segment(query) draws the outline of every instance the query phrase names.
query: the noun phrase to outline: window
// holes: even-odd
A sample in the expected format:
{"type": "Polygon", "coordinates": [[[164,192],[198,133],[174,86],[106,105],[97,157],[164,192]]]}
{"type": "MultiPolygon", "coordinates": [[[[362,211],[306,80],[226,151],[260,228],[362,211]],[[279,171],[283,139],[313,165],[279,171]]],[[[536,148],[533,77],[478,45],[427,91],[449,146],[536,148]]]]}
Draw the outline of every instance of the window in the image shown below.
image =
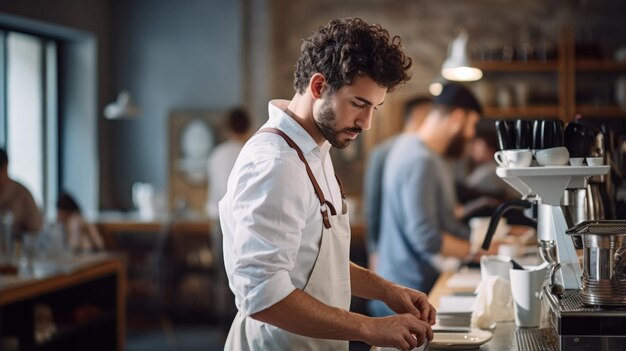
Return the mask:
{"type": "Polygon", "coordinates": [[[0,112],[0,144],[6,149],[9,159],[9,175],[30,190],[38,206],[50,217],[54,212],[54,204],[58,189],[57,123],[56,108],[57,97],[56,88],[56,43],[48,39],[18,32],[8,31],[0,33],[3,49],[0,53],[0,62],[4,71],[0,73],[2,80],[4,104],[0,112]]]}

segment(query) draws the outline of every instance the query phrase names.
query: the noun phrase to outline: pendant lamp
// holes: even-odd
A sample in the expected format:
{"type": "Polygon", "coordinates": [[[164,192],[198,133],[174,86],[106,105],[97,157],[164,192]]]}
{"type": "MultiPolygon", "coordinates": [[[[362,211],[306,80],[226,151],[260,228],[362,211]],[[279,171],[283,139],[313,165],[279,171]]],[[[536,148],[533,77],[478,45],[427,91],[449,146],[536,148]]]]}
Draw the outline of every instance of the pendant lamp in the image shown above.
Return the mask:
{"type": "Polygon", "coordinates": [[[467,53],[468,33],[463,29],[450,45],[448,49],[448,58],[443,62],[441,73],[444,78],[451,81],[459,81],[463,82],[474,81],[481,79],[483,75],[482,71],[480,69],[470,66],[467,53]]]}

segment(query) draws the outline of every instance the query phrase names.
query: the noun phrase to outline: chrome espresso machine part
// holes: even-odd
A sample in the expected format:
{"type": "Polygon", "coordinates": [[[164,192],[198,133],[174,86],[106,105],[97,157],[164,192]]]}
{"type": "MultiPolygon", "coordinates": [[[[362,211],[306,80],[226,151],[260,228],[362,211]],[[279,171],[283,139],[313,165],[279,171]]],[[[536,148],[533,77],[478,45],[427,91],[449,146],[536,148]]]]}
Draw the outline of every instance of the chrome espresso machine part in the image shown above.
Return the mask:
{"type": "Polygon", "coordinates": [[[538,206],[537,223],[540,251],[544,260],[555,265],[554,276],[556,284],[546,284],[543,291],[543,298],[547,300],[552,328],[544,329],[520,328],[516,329],[516,338],[519,345],[540,345],[540,347],[529,347],[528,350],[626,350],[626,307],[616,304],[612,306],[588,304],[618,298],[606,291],[607,281],[621,276],[618,271],[620,265],[624,274],[623,258],[626,254],[621,248],[626,237],[604,236],[604,241],[592,236],[585,237],[582,229],[586,224],[589,231],[589,222],[583,222],[574,227],[574,223],[584,217],[571,212],[580,206],[575,199],[564,200],[564,196],[582,194],[577,189],[586,189],[589,177],[606,174],[609,170],[609,166],[562,166],[555,167],[498,168],[496,173],[521,194],[524,199],[532,199],[538,206]],[[571,235],[578,236],[585,247],[585,267],[581,269],[571,235]],[[595,281],[602,281],[602,289],[594,292],[593,288],[600,285],[595,281]],[[612,268],[607,270],[607,263],[612,268]]]}
{"type": "Polygon", "coordinates": [[[609,170],[609,166],[548,166],[543,167],[508,168],[500,167],[496,170],[497,175],[519,192],[523,198],[534,202],[537,206],[537,234],[542,258],[552,265],[558,262],[562,268],[557,271],[558,282],[566,289],[580,289],[582,273],[575,247],[572,238],[566,234],[566,230],[574,226],[575,210],[569,205],[562,205],[565,192],[576,192],[576,189],[586,189],[588,177],[606,174],[609,170]]]}
{"type": "Polygon", "coordinates": [[[583,244],[583,258],[582,297],[584,302],[589,305],[602,306],[617,306],[626,308],[626,221],[606,221],[585,221],[568,230],[568,235],[580,237],[583,244]]]}
{"type": "Polygon", "coordinates": [[[550,337],[559,350],[626,350],[626,264],[624,260],[626,251],[626,221],[585,221],[568,230],[567,234],[580,237],[583,244],[584,256],[582,286],[581,290],[561,290],[551,285],[544,287],[543,296],[549,305],[550,319],[553,329],[550,337]]]}

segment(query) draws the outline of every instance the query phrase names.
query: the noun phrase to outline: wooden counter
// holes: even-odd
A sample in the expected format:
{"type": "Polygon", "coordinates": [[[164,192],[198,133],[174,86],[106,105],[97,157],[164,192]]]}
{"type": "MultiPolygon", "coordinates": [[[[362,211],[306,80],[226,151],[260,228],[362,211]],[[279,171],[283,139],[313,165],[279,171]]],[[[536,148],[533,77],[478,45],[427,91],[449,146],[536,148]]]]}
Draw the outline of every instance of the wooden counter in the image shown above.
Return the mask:
{"type": "MultiPolygon", "coordinates": [[[[63,346],[71,345],[84,333],[88,332],[101,337],[104,345],[110,343],[119,351],[123,350],[125,337],[125,295],[126,287],[125,270],[123,262],[119,257],[107,254],[100,254],[89,256],[77,257],[59,262],[52,261],[40,262],[31,276],[0,276],[0,337],[11,336],[18,338],[21,350],[39,350],[64,348],[63,346]],[[39,343],[34,340],[34,311],[37,305],[46,305],[53,313],[53,319],[58,328],[57,333],[48,340],[39,343]],[[88,304],[99,311],[98,315],[75,324],[71,328],[60,324],[72,319],[79,314],[78,310],[88,304]],[[112,335],[106,333],[105,324],[111,325],[112,335]],[[102,331],[95,334],[94,330],[102,331]]],[[[97,347],[89,349],[98,349],[99,339],[94,337],[91,341],[97,347]]]]}

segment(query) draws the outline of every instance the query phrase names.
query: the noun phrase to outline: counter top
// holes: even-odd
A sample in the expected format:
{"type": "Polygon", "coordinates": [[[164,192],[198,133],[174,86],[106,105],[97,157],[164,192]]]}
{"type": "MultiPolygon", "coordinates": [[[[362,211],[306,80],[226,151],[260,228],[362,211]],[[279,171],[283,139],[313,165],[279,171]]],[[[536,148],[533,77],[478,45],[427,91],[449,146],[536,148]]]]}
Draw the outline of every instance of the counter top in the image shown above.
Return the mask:
{"type": "Polygon", "coordinates": [[[0,275],[0,306],[6,305],[41,294],[56,290],[111,273],[123,274],[124,270],[123,262],[118,256],[105,253],[80,256],[73,256],[70,258],[41,261],[34,261],[34,272],[31,274],[10,276],[0,275]]]}
{"type": "MultiPolygon", "coordinates": [[[[516,328],[515,324],[512,320],[511,322],[499,322],[494,330],[491,330],[493,337],[490,341],[482,345],[478,350],[495,351],[507,350],[512,351],[519,350],[516,338],[516,328]]],[[[453,272],[445,272],[441,274],[429,295],[429,299],[435,308],[438,308],[442,296],[457,294],[465,294],[473,292],[474,288],[467,287],[455,288],[450,288],[448,285],[448,281],[457,273],[453,272]]],[[[467,271],[468,274],[476,273],[471,271],[467,271]]]]}

